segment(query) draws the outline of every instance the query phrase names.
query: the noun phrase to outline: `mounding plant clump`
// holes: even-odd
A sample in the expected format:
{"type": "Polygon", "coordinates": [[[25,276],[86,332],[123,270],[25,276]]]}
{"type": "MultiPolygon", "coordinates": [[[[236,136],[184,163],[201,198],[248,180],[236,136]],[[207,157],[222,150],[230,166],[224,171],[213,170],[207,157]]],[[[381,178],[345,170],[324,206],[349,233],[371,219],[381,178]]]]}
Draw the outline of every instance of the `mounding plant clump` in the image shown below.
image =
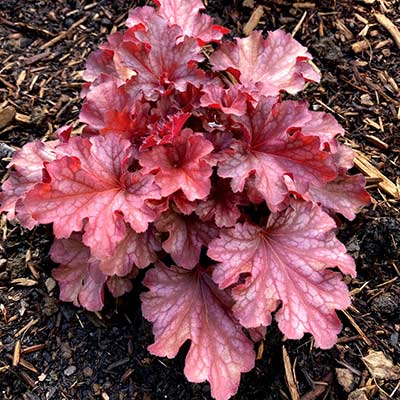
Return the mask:
{"type": "Polygon", "coordinates": [[[92,311],[102,309],[105,286],[113,296],[120,296],[132,289],[139,270],[147,268],[144,284],[149,290],[141,295],[143,316],[153,323],[155,341],[148,349],[155,355],[173,358],[187,339],[191,342],[183,372],[191,382],[209,381],[213,398],[224,400],[236,393],[241,374],[254,368],[255,356],[253,342],[264,337],[273,314],[282,332],[290,339],[299,339],[306,333],[313,334],[316,346],[327,349],[334,344],[342,326],[335,312],[350,306],[350,297],[341,273],[355,276],[355,263],[335,234],[335,213],[351,220],[369,200],[362,175],[347,175],[353,161],[353,152],[336,140],[344,131],[330,114],[310,111],[307,102],[282,100],[281,93],[295,94],[302,90],[307,82],[317,82],[320,76],[311,63],[308,51],[288,34],[280,30],[268,33],[266,40],[257,30],[245,38],[223,41],[227,29],[213,24],[199,0],[156,0],[157,8],[144,7],[131,10],[125,32],[115,32],[89,58],[84,75],[83,104],[79,120],[86,125],[80,135],[73,135],[71,126],[59,128],[56,141],[28,143],[16,153],[9,165],[9,176],[2,186],[1,209],[10,220],[17,218],[22,226],[32,230],[37,224],[52,224],[55,238],[50,257],[60,266],[52,272],[60,287],[60,298],[92,311]]]}

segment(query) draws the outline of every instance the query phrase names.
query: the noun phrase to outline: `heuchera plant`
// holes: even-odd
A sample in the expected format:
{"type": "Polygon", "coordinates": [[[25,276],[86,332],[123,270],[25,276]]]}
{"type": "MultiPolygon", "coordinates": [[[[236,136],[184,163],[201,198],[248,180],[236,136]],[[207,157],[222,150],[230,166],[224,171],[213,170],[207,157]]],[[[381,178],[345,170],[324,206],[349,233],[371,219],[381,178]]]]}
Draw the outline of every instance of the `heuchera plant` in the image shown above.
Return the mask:
{"type": "Polygon", "coordinates": [[[221,41],[228,30],[217,25],[205,14],[200,0],[156,0],[157,8],[147,7],[133,9],[128,16],[126,31],[111,34],[106,43],[90,56],[84,74],[83,105],[79,120],[86,125],[81,135],[72,135],[72,126],[60,128],[54,141],[29,143],[16,153],[9,166],[9,176],[3,185],[1,210],[30,230],[38,224],[53,224],[55,238],[50,257],[61,265],[52,272],[60,287],[60,298],[93,311],[102,309],[105,286],[116,297],[132,289],[132,281],[140,269],[148,268],[143,284],[149,289],[141,295],[143,316],[153,323],[155,341],[148,349],[155,355],[173,358],[187,339],[191,342],[183,372],[191,382],[210,381],[212,395],[219,400],[224,400],[236,393],[241,373],[253,369],[255,359],[252,341],[262,338],[274,315],[281,331],[290,339],[298,339],[308,332],[314,336],[315,345],[325,349],[333,345],[342,326],[335,312],[350,306],[349,294],[340,272],[355,276],[355,263],[335,236],[335,213],[350,219],[369,201],[362,176],[346,174],[352,166],[353,152],[336,140],[344,131],[331,115],[310,111],[307,102],[282,100],[281,93],[297,94],[309,81],[318,82],[319,75],[310,62],[311,56],[304,47],[282,30],[269,32],[265,40],[260,32],[232,41],[221,41]]]}

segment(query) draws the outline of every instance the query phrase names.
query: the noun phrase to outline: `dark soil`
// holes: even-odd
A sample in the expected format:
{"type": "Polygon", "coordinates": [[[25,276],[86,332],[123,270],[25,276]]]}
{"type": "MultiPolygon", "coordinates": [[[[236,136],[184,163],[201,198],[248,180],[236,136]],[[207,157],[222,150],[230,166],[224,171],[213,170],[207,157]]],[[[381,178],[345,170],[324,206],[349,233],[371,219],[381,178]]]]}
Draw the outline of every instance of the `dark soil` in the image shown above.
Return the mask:
{"type": "MultiPolygon", "coordinates": [[[[363,387],[368,399],[400,399],[400,389],[397,381],[372,379],[362,359],[371,349],[382,351],[397,364],[400,360],[399,334],[400,330],[400,232],[399,203],[374,172],[379,171],[394,184],[399,184],[400,161],[400,100],[398,86],[400,82],[399,50],[389,32],[376,21],[373,11],[381,12],[399,26],[400,13],[395,0],[355,1],[338,0],[305,2],[274,0],[262,2],[248,0],[227,2],[208,0],[208,10],[219,23],[231,28],[233,35],[242,35],[243,27],[259,4],[265,5],[265,13],[257,28],[266,31],[280,27],[291,33],[306,12],[295,37],[310,49],[323,76],[321,85],[311,85],[301,96],[307,98],[314,109],[333,112],[346,129],[345,141],[362,154],[376,170],[369,173],[368,186],[374,202],[352,222],[342,221],[339,235],[357,261],[358,278],[347,280],[352,291],[353,304],[346,314],[340,314],[344,327],[337,345],[326,351],[314,348],[309,335],[298,341],[285,340],[274,325],[269,329],[254,370],[244,375],[236,399],[292,399],[287,383],[281,348],[286,346],[298,383],[298,393],[306,399],[346,399],[347,393],[335,369],[344,368],[352,372],[349,391],[363,387]]],[[[185,348],[174,360],[160,359],[149,354],[145,348],[152,342],[151,326],[141,316],[138,294],[141,288],[116,301],[106,296],[106,307],[101,313],[93,314],[58,301],[58,291],[50,277],[53,266],[47,254],[51,243],[51,228],[41,227],[30,233],[2,217],[1,226],[3,240],[0,247],[0,400],[116,399],[210,399],[209,384],[190,384],[183,375],[185,348]],[[12,366],[13,353],[18,339],[22,346],[22,358],[17,366],[12,366]]],[[[11,105],[18,112],[13,120],[0,128],[1,169],[4,175],[11,148],[20,146],[34,139],[53,137],[55,129],[76,119],[79,113],[81,80],[80,72],[89,53],[115,28],[121,29],[128,10],[139,2],[125,0],[2,0],[0,6],[0,110],[11,105]],[[43,46],[67,29],[69,33],[53,45],[43,46]]]]}

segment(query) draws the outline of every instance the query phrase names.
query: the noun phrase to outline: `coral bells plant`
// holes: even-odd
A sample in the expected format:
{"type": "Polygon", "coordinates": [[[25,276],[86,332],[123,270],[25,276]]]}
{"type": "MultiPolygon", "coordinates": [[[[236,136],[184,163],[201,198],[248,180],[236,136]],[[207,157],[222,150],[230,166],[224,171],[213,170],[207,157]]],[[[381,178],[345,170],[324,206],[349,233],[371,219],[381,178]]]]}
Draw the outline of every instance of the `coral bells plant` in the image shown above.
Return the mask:
{"type": "Polygon", "coordinates": [[[83,104],[79,120],[86,125],[80,135],[73,135],[71,126],[59,128],[56,141],[29,143],[16,153],[9,166],[9,176],[3,185],[1,210],[30,230],[38,224],[52,224],[55,238],[50,257],[60,266],[52,272],[60,287],[60,298],[93,311],[102,309],[105,288],[117,297],[132,289],[138,270],[148,268],[143,282],[148,290],[141,296],[143,316],[152,322],[155,341],[148,349],[155,355],[173,358],[187,339],[191,342],[183,372],[191,382],[210,381],[212,397],[223,400],[236,393],[241,373],[252,369],[256,360],[252,342],[263,337],[274,316],[281,331],[290,339],[300,339],[306,332],[313,335],[316,347],[329,348],[334,344],[341,327],[336,311],[349,307],[350,297],[341,273],[355,276],[355,263],[335,236],[335,213],[350,219],[369,201],[362,176],[346,173],[352,166],[353,152],[336,140],[344,131],[331,115],[310,111],[307,102],[282,100],[282,93],[295,94],[302,90],[307,82],[318,82],[319,75],[310,62],[311,56],[304,47],[282,30],[269,32],[265,39],[259,31],[233,42],[222,40],[228,30],[214,24],[199,0],[156,0],[157,8],[143,7],[130,11],[125,33],[115,32],[89,58],[84,75],[83,104]]]}

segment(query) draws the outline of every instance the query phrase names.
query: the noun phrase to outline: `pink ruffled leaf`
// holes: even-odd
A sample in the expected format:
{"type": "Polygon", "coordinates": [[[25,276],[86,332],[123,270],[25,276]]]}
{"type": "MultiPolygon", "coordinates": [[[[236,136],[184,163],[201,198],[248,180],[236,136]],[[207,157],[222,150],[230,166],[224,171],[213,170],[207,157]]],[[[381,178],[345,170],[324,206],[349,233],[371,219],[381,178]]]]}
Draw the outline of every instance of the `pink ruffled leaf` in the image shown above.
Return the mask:
{"type": "Polygon", "coordinates": [[[312,186],[309,188],[308,195],[312,201],[319,204],[328,209],[332,210],[341,214],[349,220],[353,220],[358,212],[365,206],[369,204],[370,200],[370,196],[365,189],[365,178],[360,174],[352,176],[345,175],[341,176],[321,187],[312,186]]]}
{"type": "Polygon", "coordinates": [[[200,100],[201,107],[208,107],[222,110],[226,114],[231,114],[241,116],[246,113],[247,109],[247,101],[249,100],[249,96],[239,90],[241,89],[236,86],[232,86],[225,90],[222,86],[216,84],[212,84],[202,89],[204,93],[200,100]]]}
{"type": "Polygon", "coordinates": [[[160,198],[159,189],[153,182],[154,176],[134,174],[127,171],[131,154],[130,142],[115,135],[108,135],[104,137],[97,136],[90,139],[74,138],[61,149],[66,156],[48,164],[46,168],[51,180],[49,183],[38,184],[26,197],[25,204],[36,220],[41,223],[53,223],[54,234],[58,238],[68,238],[73,231],[78,232],[82,230],[86,220],[83,238],[83,242],[90,247],[93,255],[99,258],[105,258],[112,255],[118,242],[124,239],[126,232],[124,220],[138,233],[146,231],[148,224],[156,218],[156,213],[146,204],[146,200],[160,198]]]}
{"type": "Polygon", "coordinates": [[[187,216],[178,214],[171,212],[166,212],[155,223],[156,229],[160,232],[165,232],[169,233],[169,238],[162,243],[163,249],[170,254],[175,263],[184,268],[191,269],[197,265],[200,259],[200,254],[202,246],[207,246],[210,241],[217,236],[218,230],[210,223],[202,222],[194,215],[187,216]]]}
{"type": "Polygon", "coordinates": [[[229,42],[223,43],[218,50],[211,55],[210,61],[214,69],[220,71],[228,70],[238,79],[244,90],[257,99],[260,95],[269,96],[278,95],[280,91],[284,90],[293,95],[303,89],[306,81],[319,81],[319,75],[308,62],[311,57],[306,48],[301,45],[290,35],[280,30],[269,32],[267,39],[263,39],[260,31],[254,31],[250,36],[236,40],[236,44],[229,42]]]}
{"type": "Polygon", "coordinates": [[[131,273],[133,267],[144,268],[157,260],[156,252],[161,250],[160,244],[154,234],[153,229],[149,229],[143,233],[137,233],[128,227],[126,237],[117,244],[114,253],[111,257],[99,260],[99,268],[104,274],[109,275],[125,276],[131,273]]]}
{"type": "MultiPolygon", "coordinates": [[[[101,44],[98,50],[92,53],[88,58],[86,65],[86,69],[83,74],[84,81],[93,82],[102,75],[115,78],[119,86],[135,75],[135,72],[123,65],[120,54],[118,50],[122,42],[126,39],[121,32],[115,32],[107,37],[107,43],[101,44]]],[[[84,96],[88,87],[84,87],[81,94],[84,96]]]]}
{"type": "Polygon", "coordinates": [[[229,33],[229,30],[221,26],[213,25],[212,18],[205,14],[199,12],[205,8],[201,0],[157,0],[155,1],[159,8],[158,13],[168,21],[170,25],[178,25],[182,30],[184,35],[195,38],[202,45],[212,42],[220,42],[224,34],[229,33]]]}
{"type": "Polygon", "coordinates": [[[26,228],[31,229],[36,225],[36,221],[32,219],[30,214],[24,206],[23,201],[26,195],[37,183],[42,182],[43,176],[43,171],[45,163],[53,161],[56,157],[55,146],[59,141],[47,142],[36,141],[31,143],[26,144],[21,150],[17,151],[8,166],[10,170],[8,179],[3,183],[0,198],[1,205],[0,212],[7,212],[7,217],[10,221],[16,217],[16,208],[18,208],[19,217],[24,216],[20,221],[26,228]]]}
{"type": "Polygon", "coordinates": [[[78,234],[74,234],[70,239],[56,239],[51,248],[50,254],[53,261],[62,265],[53,270],[53,277],[58,281],[60,288],[60,300],[68,302],[73,302],[75,306],[81,306],[91,311],[98,311],[102,309],[104,298],[104,285],[108,277],[100,271],[97,262],[89,262],[90,254],[90,250],[82,243],[78,234]]]}
{"type": "Polygon", "coordinates": [[[242,372],[247,372],[253,368],[255,356],[252,343],[244,334],[241,327],[232,316],[230,310],[230,300],[227,295],[216,286],[204,271],[198,268],[192,271],[188,271],[177,267],[166,268],[163,264],[159,264],[147,273],[143,284],[151,290],[141,295],[143,316],[153,323],[155,341],[148,349],[155,355],[173,358],[178,352],[180,347],[189,339],[191,343],[186,359],[184,372],[189,381],[196,382],[202,382],[206,380],[210,382],[212,396],[218,400],[226,400],[236,393],[242,372]]]}
{"type": "Polygon", "coordinates": [[[280,329],[288,338],[295,339],[301,338],[306,331],[314,335],[317,347],[328,348],[334,344],[342,326],[334,310],[347,308],[351,304],[347,288],[341,278],[341,274],[328,269],[338,267],[342,272],[355,276],[355,262],[346,252],[345,246],[336,239],[333,231],[336,226],[333,220],[317,206],[302,202],[296,202],[283,213],[272,214],[265,229],[248,223],[238,224],[234,228],[225,231],[209,245],[208,256],[222,263],[214,269],[213,277],[222,289],[238,282],[241,274],[251,274],[246,280],[233,288],[232,293],[236,302],[233,311],[243,326],[250,328],[270,325],[271,315],[281,302],[282,306],[276,316],[280,329]]]}
{"type": "Polygon", "coordinates": [[[204,80],[204,72],[197,67],[197,62],[204,60],[199,47],[195,40],[191,38],[184,38],[180,43],[176,43],[178,37],[182,35],[181,29],[177,26],[169,27],[161,17],[154,16],[154,23],[149,24],[147,31],[139,30],[134,32],[134,41],[125,41],[120,45],[119,52],[122,58],[124,65],[134,71],[137,75],[131,78],[128,84],[129,90],[143,90],[144,94],[152,100],[155,95],[155,91],[164,92],[169,86],[173,86],[179,91],[185,91],[189,83],[195,86],[199,86],[204,80]]]}
{"type": "Polygon", "coordinates": [[[290,176],[300,193],[305,193],[311,185],[320,186],[333,179],[337,176],[337,169],[332,158],[328,152],[320,150],[321,141],[319,137],[303,135],[297,127],[309,120],[309,115],[295,116],[292,112],[291,104],[287,105],[286,102],[274,104],[274,98],[261,98],[257,107],[250,115],[240,119],[248,138],[248,144],[237,143],[232,146],[233,150],[232,154],[226,156],[219,164],[218,175],[224,178],[232,178],[231,185],[234,192],[242,191],[249,176],[254,174],[254,184],[258,191],[263,197],[272,211],[278,211],[282,203],[288,195],[288,190],[285,180],[285,176],[290,176]]]}
{"type": "MultiPolygon", "coordinates": [[[[104,273],[101,267],[105,260],[98,260],[91,256],[89,248],[82,243],[80,234],[75,233],[68,239],[56,239],[51,248],[50,253],[52,260],[61,265],[53,271],[54,278],[58,281],[60,288],[60,299],[69,302],[73,302],[75,306],[81,306],[91,311],[98,311],[102,309],[104,297],[104,285],[106,284],[113,296],[118,297],[128,292],[132,289],[132,285],[131,278],[137,275],[138,270],[131,264],[127,273],[128,277],[121,277],[104,273]]],[[[116,264],[122,261],[115,256],[106,261],[116,264]]]]}
{"type": "Polygon", "coordinates": [[[213,145],[200,134],[194,134],[191,129],[185,128],[180,135],[173,139],[172,143],[161,146],[155,146],[150,150],[141,154],[139,158],[139,162],[146,172],[158,170],[155,179],[156,183],[160,186],[162,196],[168,196],[181,189],[189,201],[205,198],[209,194],[211,185],[210,178],[212,171],[211,166],[205,161],[205,157],[213,151],[213,145]]]}
{"type": "Polygon", "coordinates": [[[133,93],[129,93],[122,87],[118,87],[116,80],[103,75],[94,82],[91,86],[81,110],[80,115],[80,121],[87,124],[93,129],[99,131],[100,134],[113,133],[121,135],[128,138],[132,136],[135,129],[134,122],[132,116],[134,109],[134,101],[135,97],[133,93]]]}

